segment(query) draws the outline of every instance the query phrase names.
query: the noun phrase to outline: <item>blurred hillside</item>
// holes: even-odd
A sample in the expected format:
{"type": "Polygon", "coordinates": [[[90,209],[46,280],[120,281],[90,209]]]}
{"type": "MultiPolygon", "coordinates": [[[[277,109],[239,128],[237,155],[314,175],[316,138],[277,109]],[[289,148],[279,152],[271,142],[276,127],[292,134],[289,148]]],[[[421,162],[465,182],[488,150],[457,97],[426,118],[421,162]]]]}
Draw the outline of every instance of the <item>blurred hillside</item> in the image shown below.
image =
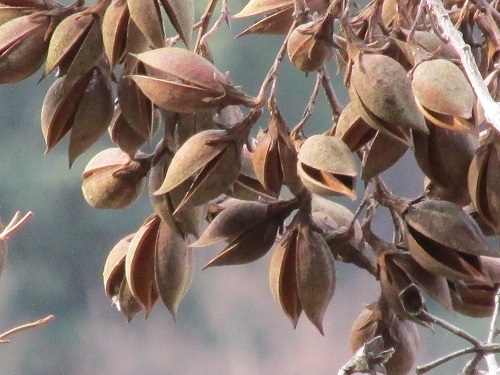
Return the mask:
{"type": "MultiPolygon", "coordinates": [[[[181,305],[176,324],[159,302],[147,322],[139,315],[129,324],[104,295],[101,278],[102,269],[107,253],[120,238],[136,229],[151,210],[146,193],[130,208],[120,212],[95,210],[86,204],[80,192],[80,175],[86,163],[98,151],[111,145],[105,138],[87,152],[68,171],[65,141],[44,157],[45,145],[41,134],[39,117],[44,94],[55,78],[51,77],[38,84],[39,74],[18,85],[0,86],[0,213],[5,222],[17,210],[34,212],[35,216],[23,230],[11,240],[8,262],[0,281],[0,331],[53,313],[57,319],[50,325],[14,335],[11,343],[0,347],[1,373],[7,375],[169,374],[278,375],[312,374],[323,375],[335,373],[351,356],[348,340],[350,325],[365,304],[377,298],[378,288],[372,279],[352,266],[338,264],[338,288],[325,317],[325,338],[303,317],[295,331],[274,300],[268,288],[268,256],[248,266],[199,270],[217,251],[201,249],[197,255],[197,270],[192,288],[181,305]]],[[[256,94],[281,42],[279,37],[247,37],[234,41],[234,35],[248,26],[248,22],[234,22],[232,31],[222,27],[210,44],[217,67],[231,72],[234,82],[251,95],[256,94]]],[[[299,120],[314,82],[314,74],[307,77],[293,70],[286,59],[280,78],[279,102],[287,121],[292,124],[299,120]]],[[[399,181],[387,176],[390,186],[403,195],[412,196],[419,192],[421,177],[416,173],[412,158],[408,157],[398,165],[399,181]]],[[[429,348],[423,348],[420,363],[458,347],[448,335],[440,335],[429,348]]],[[[317,110],[306,132],[323,131],[331,127],[330,113],[325,101],[319,100],[317,110]]],[[[240,10],[246,1],[231,1],[232,12],[240,10]]],[[[486,322],[471,329],[472,333],[485,333],[486,322]]],[[[471,324],[464,319],[456,319],[445,315],[459,324],[471,324]]],[[[383,224],[376,231],[389,236],[383,224]]],[[[199,1],[198,17],[206,2],[199,1]]],[[[423,340],[427,340],[431,334],[423,332],[423,340]]],[[[459,367],[442,367],[444,372],[459,367]]],[[[331,66],[332,78],[337,67],[331,66]]]]}

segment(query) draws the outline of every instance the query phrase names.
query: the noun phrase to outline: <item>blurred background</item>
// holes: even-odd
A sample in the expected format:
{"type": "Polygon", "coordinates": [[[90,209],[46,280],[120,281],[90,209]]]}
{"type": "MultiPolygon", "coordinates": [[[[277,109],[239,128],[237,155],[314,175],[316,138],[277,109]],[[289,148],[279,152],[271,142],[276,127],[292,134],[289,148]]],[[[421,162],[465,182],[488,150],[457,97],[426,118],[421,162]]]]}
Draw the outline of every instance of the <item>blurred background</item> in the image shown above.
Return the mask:
{"type": "MultiPolygon", "coordinates": [[[[197,265],[193,285],[181,305],[176,324],[160,302],[147,320],[138,314],[130,324],[111,304],[104,294],[102,283],[102,269],[108,252],[118,240],[136,229],[152,211],[146,192],[135,204],[123,211],[97,211],[86,204],[80,190],[81,174],[86,164],[95,153],[112,145],[107,136],[76,161],[68,171],[66,139],[45,157],[39,117],[44,94],[54,80],[52,76],[39,83],[40,73],[21,84],[0,86],[0,210],[4,223],[17,211],[33,211],[35,216],[9,243],[10,252],[5,270],[0,279],[0,331],[52,314],[57,318],[51,324],[11,336],[11,343],[0,345],[0,372],[7,375],[168,374],[281,375],[310,374],[321,375],[334,374],[351,356],[348,338],[351,324],[365,305],[378,297],[378,285],[370,276],[350,265],[338,264],[337,290],[324,319],[324,338],[303,315],[295,331],[272,297],[268,284],[269,255],[251,265],[209,269],[201,272],[201,268],[218,250],[201,248],[196,255],[197,265]]],[[[230,71],[235,83],[250,95],[255,95],[282,41],[281,37],[250,36],[235,40],[234,36],[248,26],[250,22],[234,21],[230,31],[223,25],[210,42],[216,66],[223,71],[230,71]]],[[[316,77],[295,71],[286,58],[280,76],[278,97],[281,109],[290,126],[299,121],[316,77]]],[[[423,179],[411,155],[407,155],[384,178],[395,192],[410,197],[420,194],[423,179]]],[[[422,342],[419,365],[467,345],[437,328],[435,336],[429,330],[420,330],[422,342]]],[[[481,338],[486,339],[488,321],[453,316],[432,303],[429,309],[481,338]]],[[[322,97],[312,119],[305,129],[306,134],[325,131],[331,127],[331,111],[322,97]]],[[[333,63],[329,71],[344,105],[348,101],[342,86],[342,75],[336,75],[336,67],[333,63]]],[[[435,374],[457,373],[466,363],[463,358],[438,369],[435,374]]],[[[380,220],[375,228],[377,234],[391,238],[390,225],[380,220]]],[[[230,5],[233,15],[244,6],[246,0],[231,0],[230,5]]],[[[201,15],[206,1],[197,1],[197,18],[201,15]]],[[[340,198],[339,202],[355,210],[355,203],[340,198]]],[[[265,129],[267,123],[263,120],[257,125],[265,129]]]]}

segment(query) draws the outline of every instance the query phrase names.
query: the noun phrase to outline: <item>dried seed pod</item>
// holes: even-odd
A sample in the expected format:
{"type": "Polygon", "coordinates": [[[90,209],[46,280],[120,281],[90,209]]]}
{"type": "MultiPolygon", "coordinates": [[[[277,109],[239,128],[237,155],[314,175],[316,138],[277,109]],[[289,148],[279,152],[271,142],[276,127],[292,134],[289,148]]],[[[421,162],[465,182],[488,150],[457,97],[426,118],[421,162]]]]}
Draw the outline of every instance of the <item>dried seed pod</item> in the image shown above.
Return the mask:
{"type": "Polygon", "coordinates": [[[113,299],[113,302],[118,310],[124,314],[129,322],[131,321],[136,314],[142,311],[142,307],[141,305],[132,294],[130,287],[125,277],[124,277],[121,284],[118,296],[113,299]]]}
{"type": "Polygon", "coordinates": [[[414,259],[423,267],[431,272],[445,277],[451,280],[463,280],[469,282],[480,282],[490,284],[489,275],[484,272],[479,256],[483,255],[490,256],[498,256],[497,251],[490,248],[480,229],[473,219],[463,211],[461,207],[450,202],[431,199],[409,206],[404,215],[404,219],[406,223],[408,247],[414,259]]]}
{"type": "Polygon", "coordinates": [[[110,298],[117,297],[119,293],[122,281],[125,275],[125,257],[134,234],[129,234],[118,242],[112,249],[108,255],[104,266],[103,275],[103,282],[106,295],[110,298]]]}
{"type": "Polygon", "coordinates": [[[37,71],[39,67],[43,64],[48,46],[48,41],[46,38],[51,22],[51,16],[47,15],[42,12],[35,12],[35,13],[16,18],[0,26],[0,83],[11,83],[18,82],[29,77],[37,71]]]}
{"type": "Polygon", "coordinates": [[[134,157],[139,148],[148,140],[136,132],[128,122],[124,118],[119,107],[115,107],[114,114],[110,124],[109,131],[111,139],[120,149],[126,153],[131,157],[134,157]]]}
{"type": "Polygon", "coordinates": [[[451,283],[452,297],[452,301],[454,309],[461,314],[472,317],[478,318],[491,317],[495,308],[495,297],[500,284],[500,261],[498,258],[486,257],[480,257],[485,270],[491,277],[494,285],[463,283],[451,283]]]}
{"type": "Polygon", "coordinates": [[[300,70],[307,73],[320,69],[323,65],[331,60],[333,56],[333,45],[331,41],[331,32],[329,40],[324,29],[325,20],[330,27],[328,28],[333,32],[332,16],[326,18],[313,21],[300,25],[293,30],[287,41],[287,50],[290,60],[295,67],[300,70]]]}
{"type": "Polygon", "coordinates": [[[244,264],[257,260],[267,253],[274,243],[278,229],[282,226],[285,219],[296,207],[296,202],[278,202],[270,204],[265,204],[257,202],[243,202],[235,204],[225,209],[217,215],[199,239],[190,246],[197,247],[206,247],[222,241],[229,243],[225,249],[209,262],[204,268],[214,266],[244,264]]]}
{"type": "Polygon", "coordinates": [[[194,0],[160,0],[160,2],[163,6],[172,25],[180,36],[185,45],[189,48],[194,22],[194,0]]]}
{"type": "Polygon", "coordinates": [[[85,151],[106,132],[113,115],[113,102],[110,78],[99,69],[94,68],[75,80],[67,76],[62,77],[55,81],[45,96],[41,114],[42,132],[47,145],[46,154],[71,130],[70,141],[68,153],[70,167],[75,159],[85,151]]]}
{"type": "Polygon", "coordinates": [[[471,198],[473,204],[476,208],[479,215],[483,221],[493,232],[498,233],[500,230],[500,221],[499,217],[500,213],[500,188],[498,175],[500,166],[500,144],[497,137],[492,132],[487,140],[477,150],[469,169],[468,180],[468,188],[471,198]]]}
{"type": "Polygon", "coordinates": [[[271,113],[271,117],[268,124],[268,129],[257,140],[257,144],[254,151],[251,155],[256,176],[263,186],[277,195],[279,195],[283,183],[289,186],[290,190],[296,194],[303,187],[297,174],[297,153],[291,139],[289,130],[285,122],[276,106],[270,109],[271,113]]]}
{"type": "Polygon", "coordinates": [[[179,304],[186,294],[191,284],[194,270],[194,258],[192,249],[188,247],[185,238],[177,233],[162,220],[159,225],[156,241],[154,255],[154,273],[156,289],[163,302],[172,315],[175,320],[179,304]]]}
{"type": "Polygon", "coordinates": [[[470,130],[472,123],[473,108],[475,104],[475,95],[463,72],[454,64],[448,60],[442,59],[436,59],[423,62],[416,67],[413,75],[412,86],[417,103],[421,111],[429,121],[438,126],[457,131],[466,131],[470,130]]]}
{"type": "Polygon", "coordinates": [[[367,306],[365,308],[352,325],[350,337],[351,348],[354,353],[367,342],[377,336],[382,336],[385,349],[393,348],[394,352],[390,358],[384,365],[387,375],[408,375],[415,365],[420,339],[415,323],[400,318],[388,307],[384,305],[383,301],[376,304],[374,303],[367,306]]]}
{"type": "Polygon", "coordinates": [[[362,54],[352,66],[350,77],[350,94],[359,114],[369,125],[411,146],[411,136],[409,128],[424,133],[428,132],[424,119],[418,108],[414,98],[411,86],[411,82],[402,66],[396,61],[388,56],[375,54],[362,54]]]}
{"type": "Polygon", "coordinates": [[[94,12],[90,8],[83,11],[72,14],[63,20],[55,29],[50,40],[45,67],[44,76],[48,75],[57,68],[59,68],[59,74],[77,76],[86,72],[98,63],[104,52],[99,14],[94,12]]]}
{"type": "Polygon", "coordinates": [[[339,138],[350,148],[351,152],[355,152],[374,138],[378,131],[372,127],[363,120],[355,105],[351,102],[349,102],[342,111],[335,127],[335,131],[334,133],[335,137],[339,138]]]}
{"type": "Polygon", "coordinates": [[[267,15],[265,17],[251,25],[251,26],[239,33],[236,37],[238,38],[245,35],[256,34],[279,35],[286,35],[292,25],[293,21],[293,6],[288,6],[267,15]]]}
{"type": "Polygon", "coordinates": [[[144,184],[144,178],[149,170],[149,165],[131,160],[127,154],[117,148],[109,148],[95,155],[87,165],[82,175],[82,191],[87,203],[96,208],[121,209],[126,207],[134,202],[139,195],[144,184]]]}
{"type": "Polygon", "coordinates": [[[355,185],[356,167],[354,159],[347,145],[338,138],[324,135],[313,135],[306,140],[302,145],[298,154],[297,172],[305,187],[312,191],[313,193],[321,195],[344,195],[354,200],[356,198],[355,185]]]}
{"type": "Polygon", "coordinates": [[[159,6],[157,0],[127,0],[130,17],[140,30],[146,37],[152,46],[159,48],[164,46],[165,42],[165,37],[163,27],[163,23],[159,6]]]}
{"type": "MultiPolygon", "coordinates": [[[[263,14],[268,13],[273,13],[285,9],[293,9],[293,0],[250,0],[242,10],[233,16],[235,18],[245,18],[263,14]]],[[[327,9],[329,3],[328,0],[306,0],[305,3],[312,13],[321,13],[327,9]]],[[[292,23],[290,20],[290,27],[292,23]]]]}
{"type": "Polygon", "coordinates": [[[150,200],[155,211],[162,219],[169,226],[180,235],[189,234],[199,237],[200,233],[200,229],[206,215],[206,209],[205,205],[193,207],[185,207],[177,212],[174,218],[173,214],[176,208],[182,200],[186,190],[191,186],[191,179],[187,181],[171,191],[160,195],[154,194],[161,186],[165,179],[166,172],[171,161],[171,156],[166,152],[152,167],[149,176],[149,181],[148,185],[150,200]]]}
{"type": "Polygon", "coordinates": [[[247,137],[252,126],[259,117],[261,112],[257,111],[252,113],[240,123],[228,130],[209,130],[198,133],[186,141],[175,154],[167,171],[164,182],[154,194],[164,194],[176,188],[186,181],[192,178],[192,183],[176,209],[178,211],[185,206],[196,206],[206,203],[227,191],[239,175],[241,164],[241,148],[247,137]]]}
{"type": "Polygon", "coordinates": [[[114,68],[117,63],[121,60],[125,52],[125,48],[127,39],[127,32],[129,20],[129,14],[128,5],[126,0],[112,0],[103,17],[102,24],[102,30],[104,50],[109,61],[111,68],[114,68]]]}
{"type": "Polygon", "coordinates": [[[467,195],[467,174],[474,155],[477,144],[475,138],[472,134],[463,132],[455,132],[441,127],[429,126],[429,134],[414,133],[415,157],[420,168],[430,180],[437,184],[449,189],[458,190],[457,195],[463,196],[467,195]]]}
{"type": "Polygon", "coordinates": [[[312,230],[309,224],[299,222],[289,227],[275,248],[271,259],[270,270],[270,284],[273,295],[295,327],[303,310],[309,319],[323,335],[322,320],[327,307],[334,293],[336,282],[335,268],[333,256],[321,234],[312,230]]]}
{"type": "Polygon", "coordinates": [[[158,292],[156,288],[155,273],[155,248],[161,220],[157,215],[151,215],[143,224],[135,234],[131,241],[126,254],[125,261],[125,276],[130,289],[131,293],[140,305],[146,317],[150,314],[152,308],[158,298],[158,292]]]}
{"type": "Polygon", "coordinates": [[[374,274],[376,267],[371,252],[367,251],[360,224],[358,220],[354,221],[352,228],[352,233],[348,231],[354,217],[353,213],[343,205],[329,200],[313,194],[311,205],[314,223],[320,227],[325,229],[325,239],[335,259],[348,263],[352,263],[374,274]],[[338,233],[338,235],[331,236],[332,233],[338,233]]]}
{"type": "Polygon", "coordinates": [[[34,13],[37,9],[31,6],[21,6],[16,4],[15,6],[6,6],[2,4],[0,7],[0,26],[16,18],[34,13]]]}
{"type": "Polygon", "coordinates": [[[162,108],[175,112],[188,113],[207,108],[222,107],[229,105],[247,104],[252,100],[238,89],[231,85],[228,78],[203,57],[185,49],[173,47],[164,47],[135,55],[135,58],[144,64],[148,75],[133,74],[129,76],[151,101],[162,108]]]}

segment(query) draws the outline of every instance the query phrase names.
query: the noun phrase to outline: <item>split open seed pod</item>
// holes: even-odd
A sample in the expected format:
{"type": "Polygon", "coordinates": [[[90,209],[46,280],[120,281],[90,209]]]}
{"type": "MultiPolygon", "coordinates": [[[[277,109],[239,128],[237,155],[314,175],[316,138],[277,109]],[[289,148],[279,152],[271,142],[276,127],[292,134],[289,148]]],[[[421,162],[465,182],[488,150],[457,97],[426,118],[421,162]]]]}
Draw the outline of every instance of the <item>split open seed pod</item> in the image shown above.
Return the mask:
{"type": "Polygon", "coordinates": [[[318,70],[326,63],[332,59],[333,55],[333,45],[331,38],[333,31],[332,17],[331,16],[313,21],[297,26],[291,33],[287,41],[287,50],[289,58],[293,65],[298,69],[306,73],[318,70]],[[326,29],[331,31],[328,35],[326,29]]]}
{"type": "Polygon", "coordinates": [[[355,183],[356,169],[356,165],[350,149],[343,141],[338,138],[324,135],[313,135],[306,140],[302,145],[298,154],[297,172],[305,187],[315,194],[324,195],[343,195],[348,197],[353,200],[356,198],[355,183]]]}
{"type": "Polygon", "coordinates": [[[208,202],[229,190],[231,186],[239,175],[241,166],[241,149],[248,136],[251,127],[260,116],[260,112],[256,111],[252,113],[241,122],[228,130],[206,130],[195,135],[187,140],[174,155],[166,174],[163,185],[154,193],[158,195],[167,193],[189,180],[192,181],[183,198],[176,208],[177,212],[185,206],[197,206],[208,202]]]}
{"type": "Polygon", "coordinates": [[[76,79],[66,76],[60,78],[48,89],[42,108],[41,117],[42,133],[47,144],[46,153],[50,151],[67,133],[71,131],[68,151],[69,165],[73,164],[74,160],[84,152],[106,132],[113,115],[113,98],[111,87],[110,77],[98,68],[93,68],[83,75],[76,79]]]}
{"type": "Polygon", "coordinates": [[[335,127],[334,135],[339,138],[350,148],[351,152],[355,152],[374,138],[378,131],[366,123],[362,118],[358,110],[352,102],[349,102],[342,111],[335,127]]]}
{"type": "Polygon", "coordinates": [[[149,170],[149,166],[138,162],[132,161],[129,156],[118,148],[112,148],[102,151],[93,157],[87,165],[82,175],[82,190],[85,200],[92,206],[96,208],[117,209],[121,209],[127,207],[135,201],[141,192],[146,174],[149,170]]]}
{"type": "Polygon", "coordinates": [[[58,67],[59,74],[65,74],[77,76],[86,72],[98,63],[102,56],[104,51],[103,41],[101,30],[100,18],[99,14],[93,12],[87,9],[87,10],[73,14],[64,19],[55,29],[50,40],[45,67],[44,76],[48,75],[58,67]]]}
{"type": "Polygon", "coordinates": [[[498,233],[500,230],[500,180],[499,176],[500,170],[500,145],[496,136],[479,147],[470,166],[468,177],[468,188],[471,198],[473,204],[476,208],[479,215],[483,221],[493,232],[498,233]]]}
{"type": "Polygon", "coordinates": [[[406,235],[409,249],[414,259],[424,268],[435,274],[444,276],[450,280],[491,284],[490,277],[484,270],[479,256],[499,256],[498,251],[491,248],[488,244],[481,230],[474,220],[458,206],[450,202],[430,199],[409,206],[404,215],[406,226],[406,235]]]}
{"type": "Polygon", "coordinates": [[[435,125],[456,131],[469,131],[473,125],[473,108],[475,104],[475,95],[470,85],[462,71],[455,64],[448,60],[444,59],[437,59],[423,62],[416,67],[413,74],[412,87],[418,107],[426,118],[435,125]]]}
{"type": "Polygon", "coordinates": [[[334,258],[323,237],[318,233],[312,230],[309,225],[299,224],[288,229],[274,249],[270,265],[270,281],[271,289],[276,300],[290,319],[295,328],[302,310],[323,335],[322,321],[325,311],[334,293],[336,281],[334,258]]]}
{"type": "Polygon", "coordinates": [[[207,209],[205,205],[189,207],[185,207],[177,212],[175,216],[173,214],[177,207],[184,197],[185,192],[191,184],[191,180],[188,180],[176,188],[166,193],[158,195],[154,193],[161,187],[165,179],[166,173],[172,158],[167,151],[152,167],[149,176],[148,188],[150,200],[155,211],[162,219],[169,226],[180,235],[191,234],[197,238],[200,234],[200,229],[205,218],[207,209]]]}
{"type": "Polygon", "coordinates": [[[137,60],[144,64],[147,74],[133,74],[129,76],[152,102],[162,108],[176,112],[188,113],[207,108],[220,108],[230,105],[248,104],[252,99],[231,84],[228,77],[222,73],[203,57],[188,50],[175,47],[164,47],[134,55],[137,60]]]}
{"type": "Polygon", "coordinates": [[[103,275],[103,280],[105,292],[108,297],[112,299],[118,296],[122,281],[125,275],[125,257],[134,234],[129,234],[118,242],[112,249],[108,255],[104,266],[103,275]]]}
{"type": "Polygon", "coordinates": [[[19,82],[27,78],[36,72],[44,62],[48,46],[47,33],[51,24],[52,17],[42,12],[36,12],[31,14],[12,19],[0,26],[0,84],[19,82]]]}
{"type": "Polygon", "coordinates": [[[464,196],[468,194],[467,189],[467,175],[478,143],[472,134],[464,132],[457,132],[437,126],[429,126],[429,134],[414,133],[415,157],[420,168],[431,181],[446,188],[453,189],[460,195],[464,196]]]}
{"type": "Polygon", "coordinates": [[[354,217],[353,213],[346,207],[338,203],[329,200],[315,194],[313,194],[311,205],[311,210],[314,223],[320,228],[324,228],[324,237],[335,259],[348,263],[352,263],[367,270],[374,275],[376,267],[373,257],[366,247],[361,228],[358,220],[355,221],[351,231],[348,230],[354,217]]]}
{"type": "Polygon", "coordinates": [[[204,267],[227,265],[244,264],[257,260],[266,254],[274,244],[278,229],[282,226],[285,219],[297,206],[295,202],[280,202],[268,204],[248,201],[235,204],[225,209],[217,215],[199,239],[191,247],[206,247],[224,241],[229,244],[224,249],[204,267]]]}
{"type": "Polygon", "coordinates": [[[452,302],[455,310],[461,314],[472,317],[479,318],[491,317],[495,308],[495,297],[500,284],[500,261],[498,258],[486,257],[480,257],[485,271],[492,277],[493,285],[477,283],[452,283],[451,287],[452,291],[452,302]]]}
{"type": "Polygon", "coordinates": [[[380,131],[384,132],[411,147],[412,145],[410,129],[424,133],[428,132],[424,119],[417,106],[413,94],[410,81],[405,70],[396,60],[384,55],[364,53],[360,55],[352,67],[350,75],[350,96],[362,118],[371,126],[380,131]]]}
{"type": "Polygon", "coordinates": [[[133,157],[143,144],[147,142],[148,139],[142,136],[133,129],[133,128],[123,116],[119,107],[115,106],[114,114],[109,127],[109,132],[111,140],[122,150],[131,157],[133,157]]]}
{"type": "Polygon", "coordinates": [[[277,107],[271,110],[271,117],[269,121],[267,130],[258,137],[255,149],[251,156],[256,176],[263,186],[277,195],[279,195],[282,185],[287,184],[292,192],[296,192],[300,191],[302,185],[297,174],[297,153],[290,137],[290,132],[277,107]]]}
{"type": "Polygon", "coordinates": [[[162,18],[160,8],[158,2],[155,0],[127,0],[128,8],[131,20],[136,24],[139,29],[153,47],[158,48],[163,47],[165,43],[165,37],[162,18]]]}
{"type": "Polygon", "coordinates": [[[401,319],[395,315],[393,311],[388,307],[379,302],[368,305],[355,320],[351,328],[350,341],[353,353],[376,336],[382,336],[384,344],[384,349],[394,348],[394,353],[384,365],[387,375],[405,375],[409,374],[415,365],[420,341],[416,324],[408,320],[401,319]]]}

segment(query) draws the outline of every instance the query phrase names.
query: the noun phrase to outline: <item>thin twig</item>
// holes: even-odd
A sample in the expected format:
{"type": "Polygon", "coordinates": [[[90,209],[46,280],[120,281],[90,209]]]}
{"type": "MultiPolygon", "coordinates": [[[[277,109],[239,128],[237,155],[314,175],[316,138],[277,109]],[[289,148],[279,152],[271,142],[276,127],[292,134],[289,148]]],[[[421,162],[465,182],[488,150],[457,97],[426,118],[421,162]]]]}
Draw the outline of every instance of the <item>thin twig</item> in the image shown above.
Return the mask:
{"type": "Polygon", "coordinates": [[[0,335],[0,343],[7,343],[10,341],[5,339],[7,338],[7,337],[18,332],[29,329],[44,325],[54,320],[54,315],[50,315],[46,317],[38,320],[34,322],[23,324],[7,331],[1,334],[0,335]]]}
{"type": "Polygon", "coordinates": [[[9,223],[0,234],[0,241],[4,241],[8,240],[11,235],[15,233],[22,227],[26,224],[26,223],[34,214],[30,211],[21,218],[20,219],[21,214],[18,210],[16,213],[9,223]]]}
{"type": "Polygon", "coordinates": [[[208,30],[211,18],[215,10],[218,0],[210,0],[209,4],[208,4],[206,9],[201,18],[201,24],[200,28],[195,45],[194,51],[198,53],[200,49],[202,46],[201,42],[204,35],[208,30]]]}
{"type": "Polygon", "coordinates": [[[305,109],[301,119],[297,124],[291,131],[291,138],[294,139],[298,133],[302,131],[302,129],[305,124],[309,119],[314,111],[315,106],[318,95],[320,90],[321,84],[323,78],[323,74],[322,70],[318,71],[317,74],[316,81],[305,109]]]}
{"type": "Polygon", "coordinates": [[[417,366],[416,371],[418,375],[424,374],[445,363],[449,361],[464,355],[472,353],[481,353],[485,351],[489,353],[500,353],[500,344],[487,344],[480,347],[471,347],[459,350],[455,352],[446,355],[434,361],[422,366],[417,366]]]}
{"type": "MultiPolygon", "coordinates": [[[[495,308],[491,320],[487,340],[487,344],[492,344],[495,339],[497,331],[496,327],[497,327],[498,320],[500,316],[500,287],[498,287],[497,292],[495,296],[495,308]]],[[[496,360],[495,355],[491,353],[484,357],[488,367],[488,370],[494,374],[500,371],[499,370],[498,364],[496,360]]]]}
{"type": "Polygon", "coordinates": [[[441,0],[425,0],[428,11],[433,18],[436,25],[438,26],[442,36],[446,39],[459,55],[464,71],[467,76],[472,87],[478,99],[484,110],[484,114],[486,122],[495,128],[500,133],[500,103],[495,102],[491,96],[483,79],[480,73],[471,50],[471,47],[464,42],[462,35],[454,26],[450,19],[448,14],[441,0]]]}
{"type": "Polygon", "coordinates": [[[343,109],[343,107],[340,103],[336,94],[334,90],[329,76],[327,71],[325,67],[320,70],[322,74],[322,85],[326,95],[328,101],[332,111],[333,117],[334,122],[337,123],[343,109]]]}
{"type": "Polygon", "coordinates": [[[205,45],[209,37],[214,34],[224,21],[227,23],[230,29],[229,18],[230,13],[228,5],[228,0],[223,0],[222,3],[222,9],[220,15],[213,25],[210,30],[206,31],[204,35],[202,36],[200,41],[200,45],[205,45]]]}

